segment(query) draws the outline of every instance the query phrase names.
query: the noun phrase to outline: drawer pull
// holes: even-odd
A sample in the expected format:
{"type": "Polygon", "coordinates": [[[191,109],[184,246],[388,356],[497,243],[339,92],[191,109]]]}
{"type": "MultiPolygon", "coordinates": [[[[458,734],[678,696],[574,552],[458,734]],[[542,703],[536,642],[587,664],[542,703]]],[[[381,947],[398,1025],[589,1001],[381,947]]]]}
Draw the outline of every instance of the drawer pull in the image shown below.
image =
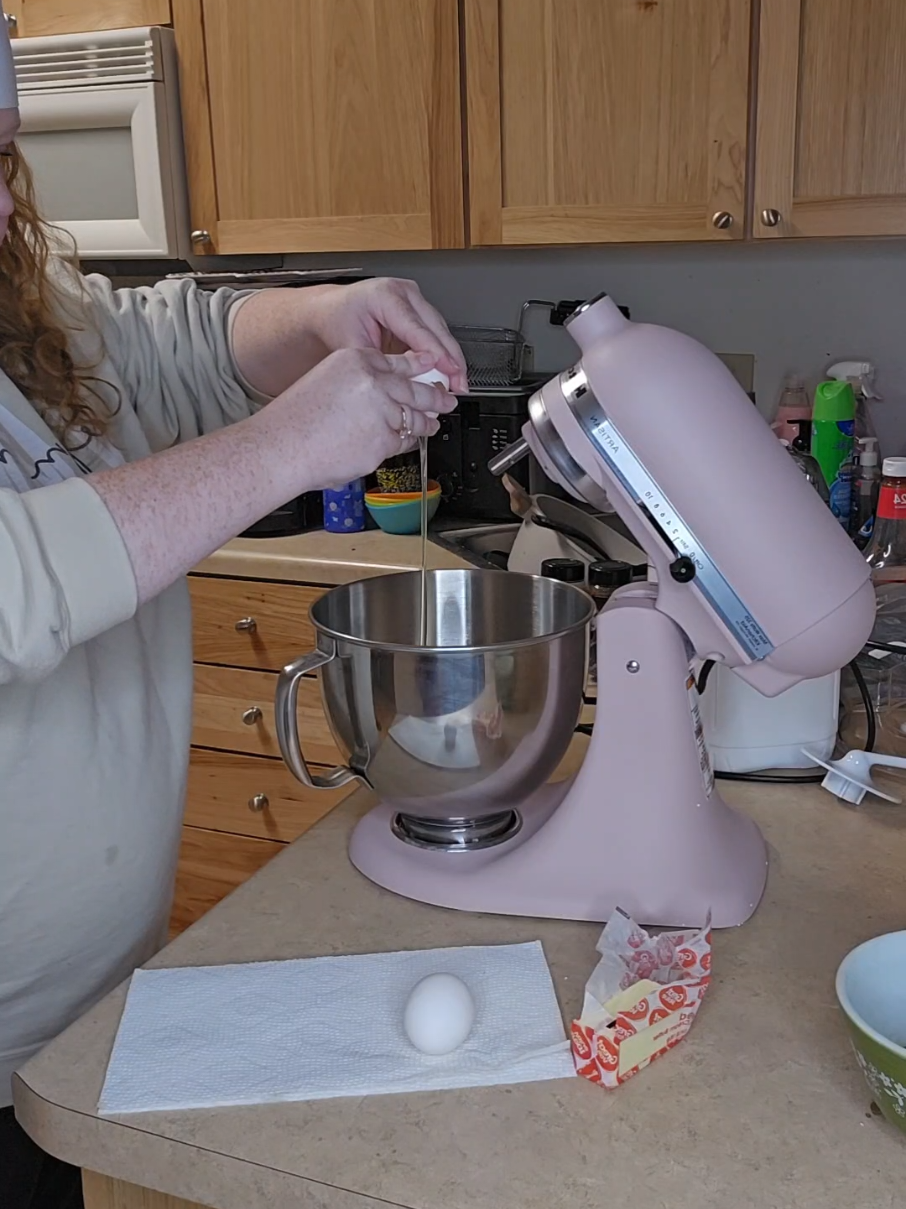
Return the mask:
{"type": "Polygon", "coordinates": [[[234,629],[238,632],[255,633],[257,629],[257,620],[253,617],[249,616],[236,621],[234,629]]]}
{"type": "Polygon", "coordinates": [[[248,726],[252,726],[259,722],[263,716],[260,707],[253,706],[246,709],[242,714],[242,722],[248,726]]]}
{"type": "Polygon", "coordinates": [[[266,794],[261,793],[257,793],[248,800],[248,807],[251,812],[258,813],[264,811],[269,807],[269,800],[266,794]]]}

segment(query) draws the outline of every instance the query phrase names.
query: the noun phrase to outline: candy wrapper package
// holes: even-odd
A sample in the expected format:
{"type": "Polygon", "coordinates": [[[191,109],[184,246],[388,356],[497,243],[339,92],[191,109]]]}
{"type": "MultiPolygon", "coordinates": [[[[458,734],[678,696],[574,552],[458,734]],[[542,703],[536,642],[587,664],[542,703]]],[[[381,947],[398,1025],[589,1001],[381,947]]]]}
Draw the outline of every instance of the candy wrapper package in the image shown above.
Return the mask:
{"type": "Polygon", "coordinates": [[[650,936],[622,911],[618,909],[608,922],[596,946],[601,958],[587,983],[581,1017],[571,1025],[572,1051],[578,1074],[605,1087],[616,1088],[677,1044],[689,1032],[710,981],[711,961],[710,917],[702,929],[650,936]]]}

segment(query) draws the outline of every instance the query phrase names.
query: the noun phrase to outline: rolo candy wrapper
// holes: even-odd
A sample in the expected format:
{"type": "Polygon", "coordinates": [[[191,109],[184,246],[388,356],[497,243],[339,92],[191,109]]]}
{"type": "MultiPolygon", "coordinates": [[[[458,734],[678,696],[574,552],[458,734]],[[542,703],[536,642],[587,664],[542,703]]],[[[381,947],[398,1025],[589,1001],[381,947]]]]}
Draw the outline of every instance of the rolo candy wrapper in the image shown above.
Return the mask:
{"type": "Polygon", "coordinates": [[[652,937],[619,908],[610,918],[596,946],[601,958],[587,982],[581,1017],[571,1023],[572,1054],[578,1075],[609,1088],[616,1088],[677,1044],[689,1032],[710,981],[711,967],[710,915],[700,930],[667,932],[652,937]]]}

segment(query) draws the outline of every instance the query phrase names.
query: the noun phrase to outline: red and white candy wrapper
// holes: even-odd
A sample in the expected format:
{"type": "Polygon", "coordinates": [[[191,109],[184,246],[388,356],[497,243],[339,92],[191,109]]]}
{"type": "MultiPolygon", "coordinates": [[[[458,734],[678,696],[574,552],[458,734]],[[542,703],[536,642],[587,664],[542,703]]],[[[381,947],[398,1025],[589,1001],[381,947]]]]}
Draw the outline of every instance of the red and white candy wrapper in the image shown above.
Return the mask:
{"type": "Polygon", "coordinates": [[[610,918],[596,946],[602,957],[587,983],[581,1018],[571,1023],[572,1052],[578,1074],[606,1087],[616,1088],[677,1044],[688,1033],[710,981],[711,965],[710,915],[702,929],[650,936],[619,908],[610,918]]]}

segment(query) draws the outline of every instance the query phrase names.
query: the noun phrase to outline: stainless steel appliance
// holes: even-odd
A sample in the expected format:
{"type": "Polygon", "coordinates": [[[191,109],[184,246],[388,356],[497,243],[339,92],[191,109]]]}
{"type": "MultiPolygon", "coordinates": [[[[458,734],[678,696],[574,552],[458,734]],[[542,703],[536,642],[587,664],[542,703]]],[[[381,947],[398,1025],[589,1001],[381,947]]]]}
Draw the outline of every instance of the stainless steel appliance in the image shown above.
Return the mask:
{"type": "Polygon", "coordinates": [[[555,581],[503,572],[470,570],[431,571],[427,577],[427,646],[419,646],[420,572],[396,574],[337,587],[314,604],[310,615],[317,634],[317,649],[284,671],[277,696],[277,725],[282,750],[295,776],[315,787],[336,787],[356,778],[396,806],[395,830],[411,838],[455,849],[512,835],[522,820],[512,808],[552,774],[577,722],[585,677],[586,630],[594,609],[585,592],[555,581]],[[323,775],[312,774],[305,761],[295,721],[299,680],[319,670],[325,711],[347,763],[323,775]]]}

